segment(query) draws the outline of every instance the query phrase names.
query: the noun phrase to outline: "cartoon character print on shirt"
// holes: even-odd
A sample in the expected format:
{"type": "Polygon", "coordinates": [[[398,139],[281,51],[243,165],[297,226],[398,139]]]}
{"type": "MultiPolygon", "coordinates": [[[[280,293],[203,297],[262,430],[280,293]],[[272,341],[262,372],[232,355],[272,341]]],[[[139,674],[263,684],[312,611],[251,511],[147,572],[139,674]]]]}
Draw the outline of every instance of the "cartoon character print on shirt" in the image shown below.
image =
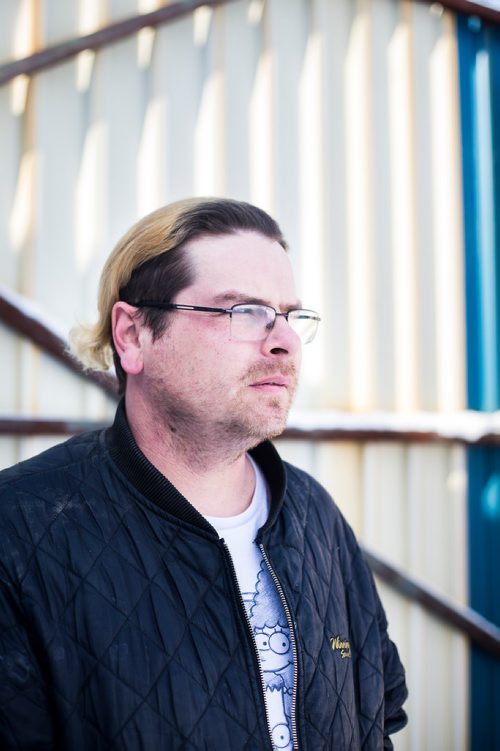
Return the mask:
{"type": "Polygon", "coordinates": [[[293,656],[289,628],[281,601],[273,581],[264,561],[262,561],[257,580],[255,593],[245,596],[245,602],[257,645],[266,688],[266,701],[272,725],[272,736],[275,749],[282,751],[293,751],[291,716],[293,684],[293,656]]]}

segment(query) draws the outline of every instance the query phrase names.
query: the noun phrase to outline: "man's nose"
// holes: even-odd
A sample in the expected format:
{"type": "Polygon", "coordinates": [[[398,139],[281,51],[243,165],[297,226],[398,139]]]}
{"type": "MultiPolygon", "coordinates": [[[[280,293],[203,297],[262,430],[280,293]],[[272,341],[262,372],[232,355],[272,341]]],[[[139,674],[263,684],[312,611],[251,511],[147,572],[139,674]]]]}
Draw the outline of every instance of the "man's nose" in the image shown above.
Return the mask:
{"type": "Polygon", "coordinates": [[[282,352],[294,355],[301,351],[301,343],[300,338],[296,332],[290,326],[285,316],[277,315],[274,324],[263,342],[263,346],[267,352],[275,354],[282,352]]]}

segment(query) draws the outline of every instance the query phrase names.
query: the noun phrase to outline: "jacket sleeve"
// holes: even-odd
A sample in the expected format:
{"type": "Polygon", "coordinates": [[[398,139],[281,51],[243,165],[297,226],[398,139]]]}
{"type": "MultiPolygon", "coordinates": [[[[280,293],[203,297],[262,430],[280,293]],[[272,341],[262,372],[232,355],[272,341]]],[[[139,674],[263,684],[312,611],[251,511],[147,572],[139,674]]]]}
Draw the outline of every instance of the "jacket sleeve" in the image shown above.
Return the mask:
{"type": "Polygon", "coordinates": [[[40,664],[35,655],[31,638],[23,621],[22,613],[12,584],[8,582],[0,570],[0,748],[7,750],[44,751],[55,747],[49,703],[49,694],[40,664]]]}
{"type": "Polygon", "coordinates": [[[382,654],[384,674],[384,749],[393,749],[393,744],[388,736],[402,729],[407,723],[407,715],[402,707],[408,696],[408,692],[405,679],[405,672],[398,653],[396,645],[389,639],[387,621],[383,607],[375,589],[376,596],[378,603],[378,620],[382,649],[382,654]]]}
{"type": "MultiPolygon", "coordinates": [[[[405,671],[400,659],[396,645],[389,638],[387,621],[383,606],[377,591],[373,575],[349,525],[346,522],[344,528],[347,542],[345,566],[349,573],[348,596],[351,612],[351,625],[357,648],[370,665],[375,666],[381,680],[379,697],[380,707],[379,720],[383,725],[384,749],[393,749],[390,735],[402,729],[407,723],[407,716],[402,707],[408,696],[405,678],[405,671]],[[367,639],[366,632],[368,627],[373,635],[367,639]],[[375,637],[375,629],[378,633],[375,637]]],[[[365,685],[368,692],[373,688],[369,679],[365,685]]],[[[365,702],[365,697],[360,697],[361,702],[365,702]]]]}

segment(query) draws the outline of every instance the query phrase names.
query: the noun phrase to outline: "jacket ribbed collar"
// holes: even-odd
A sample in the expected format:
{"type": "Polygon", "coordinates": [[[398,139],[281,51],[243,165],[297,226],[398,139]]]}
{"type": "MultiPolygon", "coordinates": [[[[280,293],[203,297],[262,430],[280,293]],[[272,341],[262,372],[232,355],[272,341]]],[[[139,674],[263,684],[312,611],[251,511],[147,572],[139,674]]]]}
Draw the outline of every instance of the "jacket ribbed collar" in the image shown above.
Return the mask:
{"type": "MultiPolygon", "coordinates": [[[[113,425],[105,432],[105,440],[113,460],[130,483],[144,496],[164,510],[185,522],[192,524],[210,532],[214,532],[213,528],[206,520],[163,474],[150,462],[138,447],[128,423],[126,415],[124,400],[122,399],[118,406],[113,425]]],[[[263,472],[270,490],[271,500],[269,518],[261,531],[265,531],[273,525],[281,507],[286,488],[286,476],[283,464],[276,450],[270,441],[264,441],[249,452],[263,472]]]]}

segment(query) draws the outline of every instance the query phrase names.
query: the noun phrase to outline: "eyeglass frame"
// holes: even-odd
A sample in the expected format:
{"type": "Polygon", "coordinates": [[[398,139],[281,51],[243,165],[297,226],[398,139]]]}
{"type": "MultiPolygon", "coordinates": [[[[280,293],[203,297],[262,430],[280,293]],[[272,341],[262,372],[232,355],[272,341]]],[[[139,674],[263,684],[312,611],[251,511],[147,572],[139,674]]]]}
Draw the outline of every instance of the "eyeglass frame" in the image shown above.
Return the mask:
{"type": "MultiPolygon", "coordinates": [[[[148,307],[166,310],[181,310],[199,312],[216,312],[223,313],[232,317],[235,308],[242,307],[247,307],[251,305],[274,311],[274,318],[269,328],[269,323],[264,327],[265,331],[264,336],[260,339],[256,339],[252,341],[263,341],[274,327],[278,316],[284,317],[287,322],[289,314],[295,312],[300,311],[315,314],[308,317],[318,323],[322,320],[316,311],[300,308],[293,308],[281,314],[272,306],[259,303],[238,303],[229,308],[211,307],[177,303],[172,303],[144,300],[146,301],[130,302],[127,303],[137,308],[148,307]]],[[[304,343],[310,343],[316,336],[317,326],[313,338],[304,343]]]]}

